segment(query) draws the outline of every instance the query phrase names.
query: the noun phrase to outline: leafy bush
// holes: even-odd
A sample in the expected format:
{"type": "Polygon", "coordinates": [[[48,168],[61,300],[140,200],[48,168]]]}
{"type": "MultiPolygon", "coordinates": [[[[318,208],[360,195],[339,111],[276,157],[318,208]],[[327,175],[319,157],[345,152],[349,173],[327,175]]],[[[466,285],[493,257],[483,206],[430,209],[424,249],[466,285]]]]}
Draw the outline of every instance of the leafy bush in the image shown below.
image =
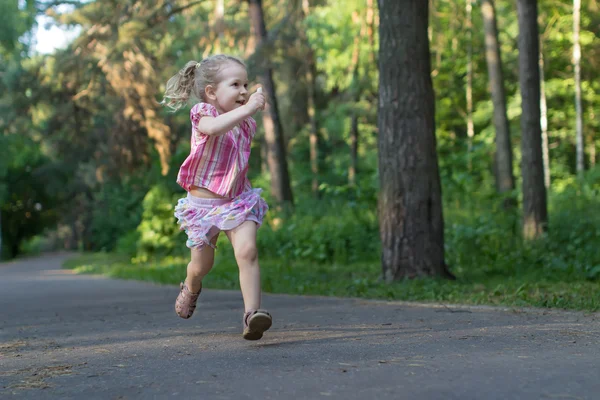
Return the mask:
{"type": "MultiPolygon", "coordinates": [[[[129,182],[106,182],[93,196],[93,204],[91,224],[91,228],[93,240],[93,248],[97,250],[108,251],[112,251],[116,246],[119,240],[137,227],[141,219],[142,206],[141,201],[145,193],[135,185],[129,182]]],[[[121,243],[120,250],[123,251],[123,243],[121,243]]]]}
{"type": "Polygon", "coordinates": [[[379,259],[379,238],[376,206],[368,203],[357,200],[341,200],[350,194],[345,192],[343,196],[330,196],[327,200],[305,199],[300,201],[293,215],[288,217],[274,210],[270,210],[263,226],[259,231],[258,238],[258,244],[260,252],[270,257],[293,258],[300,258],[308,262],[321,263],[328,263],[337,262],[342,263],[379,259]]]}
{"type": "Polygon", "coordinates": [[[458,275],[465,274],[473,276],[479,274],[505,276],[543,272],[545,280],[555,281],[559,280],[568,281],[600,278],[600,253],[597,249],[600,242],[600,214],[592,211],[600,209],[600,183],[598,169],[589,172],[583,181],[572,179],[556,183],[557,190],[549,194],[549,229],[547,234],[539,240],[529,243],[521,241],[520,232],[520,215],[514,211],[506,211],[498,208],[499,202],[481,201],[476,210],[471,209],[468,215],[463,215],[461,210],[446,206],[446,242],[447,262],[455,268],[458,275]]]}
{"type": "Polygon", "coordinates": [[[137,243],[137,252],[136,261],[143,262],[155,257],[163,256],[172,254],[177,251],[181,252],[185,247],[185,234],[180,232],[174,216],[174,207],[181,193],[172,193],[165,184],[159,183],[151,188],[143,199],[142,206],[143,211],[142,215],[142,219],[137,229],[139,236],[137,243]]]}

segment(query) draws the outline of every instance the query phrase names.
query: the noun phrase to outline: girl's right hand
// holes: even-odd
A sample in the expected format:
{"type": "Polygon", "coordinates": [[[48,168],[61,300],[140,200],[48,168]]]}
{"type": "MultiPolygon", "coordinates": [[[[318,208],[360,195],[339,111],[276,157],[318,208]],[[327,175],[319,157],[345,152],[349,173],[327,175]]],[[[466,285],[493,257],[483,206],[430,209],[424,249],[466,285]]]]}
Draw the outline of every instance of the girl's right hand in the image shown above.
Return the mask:
{"type": "Polygon", "coordinates": [[[251,95],[247,103],[247,106],[252,110],[252,114],[260,110],[264,110],[266,102],[266,98],[262,91],[260,87],[256,92],[251,95]]]}

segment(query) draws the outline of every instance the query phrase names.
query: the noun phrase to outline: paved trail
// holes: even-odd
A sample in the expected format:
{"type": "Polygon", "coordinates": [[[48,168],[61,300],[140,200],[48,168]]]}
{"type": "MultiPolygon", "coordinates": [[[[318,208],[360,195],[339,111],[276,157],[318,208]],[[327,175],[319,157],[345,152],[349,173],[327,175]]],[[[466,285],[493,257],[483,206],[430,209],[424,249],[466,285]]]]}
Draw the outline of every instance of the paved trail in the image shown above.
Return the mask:
{"type": "Polygon", "coordinates": [[[66,254],[55,254],[0,264],[0,399],[148,399],[179,398],[202,399],[343,399],[347,400],[404,399],[600,399],[600,315],[537,310],[506,311],[487,308],[463,308],[327,298],[267,295],[263,305],[273,313],[275,324],[260,342],[247,342],[241,338],[241,296],[237,292],[205,290],[195,315],[189,320],[179,319],[172,308],[179,288],[74,274],[60,269],[66,254]]]}

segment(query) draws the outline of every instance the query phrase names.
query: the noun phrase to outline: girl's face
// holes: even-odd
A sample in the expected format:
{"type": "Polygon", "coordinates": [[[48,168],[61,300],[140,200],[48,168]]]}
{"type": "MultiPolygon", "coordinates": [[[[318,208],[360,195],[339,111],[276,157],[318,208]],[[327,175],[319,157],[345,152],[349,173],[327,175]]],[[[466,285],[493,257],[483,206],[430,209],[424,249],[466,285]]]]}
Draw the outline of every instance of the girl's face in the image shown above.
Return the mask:
{"type": "Polygon", "coordinates": [[[208,97],[219,112],[220,113],[226,113],[244,105],[248,99],[248,82],[247,71],[242,65],[232,62],[223,66],[218,75],[219,81],[215,88],[209,89],[208,97]]]}

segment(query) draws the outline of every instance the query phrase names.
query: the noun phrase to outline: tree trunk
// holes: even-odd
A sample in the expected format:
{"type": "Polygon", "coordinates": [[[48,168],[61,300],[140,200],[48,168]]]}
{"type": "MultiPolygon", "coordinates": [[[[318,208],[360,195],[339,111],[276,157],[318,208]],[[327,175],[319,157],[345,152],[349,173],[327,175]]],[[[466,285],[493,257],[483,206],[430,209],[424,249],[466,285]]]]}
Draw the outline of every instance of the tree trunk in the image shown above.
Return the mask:
{"type": "Polygon", "coordinates": [[[550,171],[549,148],[548,128],[547,107],[545,89],[544,59],[542,45],[540,42],[540,53],[539,57],[540,75],[540,90],[541,98],[540,104],[541,118],[540,120],[542,136],[542,152],[544,167],[544,183],[547,190],[550,188],[551,178],[550,171]]]}
{"type": "Polygon", "coordinates": [[[319,197],[319,147],[318,126],[316,112],[315,90],[316,86],[315,82],[316,70],[314,59],[314,55],[312,50],[309,46],[307,58],[306,72],[307,86],[308,114],[310,122],[310,158],[312,177],[311,189],[314,197],[319,197]]]}
{"type": "Polygon", "coordinates": [[[573,41],[574,45],[573,50],[573,58],[575,81],[575,98],[576,120],[576,169],[579,176],[584,172],[584,150],[583,127],[581,89],[581,49],[579,37],[580,35],[580,16],[581,0],[574,0],[573,5],[573,41]]]}
{"type": "Polygon", "coordinates": [[[268,157],[267,144],[265,139],[264,136],[260,139],[260,146],[261,168],[261,173],[264,174],[268,173],[268,157]]]}
{"type": "Polygon", "coordinates": [[[471,156],[474,134],[473,109],[473,73],[472,50],[473,46],[472,39],[472,0],[466,0],[467,28],[467,82],[466,95],[467,117],[468,154],[468,167],[470,171],[472,168],[472,154],[471,156]]]}
{"type": "MultiPolygon", "coordinates": [[[[312,180],[311,189],[314,197],[319,198],[319,146],[318,127],[316,111],[316,67],[313,50],[304,30],[302,30],[301,34],[305,42],[307,49],[306,75],[307,87],[307,103],[310,126],[309,140],[310,144],[310,160],[312,176],[312,180]]],[[[303,0],[302,5],[303,19],[310,13],[308,0],[303,0]]]]}
{"type": "Polygon", "coordinates": [[[352,81],[350,90],[352,94],[352,100],[354,103],[354,108],[351,114],[350,135],[349,134],[350,144],[350,162],[348,170],[348,184],[353,187],[356,183],[356,177],[358,165],[358,143],[359,139],[358,122],[358,112],[357,108],[361,95],[361,88],[359,71],[360,49],[361,40],[365,33],[365,29],[369,27],[369,18],[367,14],[366,27],[357,12],[353,16],[353,23],[361,25],[359,35],[355,36],[350,68],[352,75],[352,81]]]}
{"type": "MultiPolygon", "coordinates": [[[[590,130],[588,138],[589,148],[589,158],[590,168],[595,168],[596,164],[596,148],[594,135],[594,131],[590,130]]],[[[594,121],[594,114],[593,112],[594,111],[590,112],[590,120],[594,121]]]]}
{"type": "MultiPolygon", "coordinates": [[[[277,202],[293,204],[293,197],[289,177],[283,131],[278,112],[275,85],[272,75],[272,69],[266,60],[262,66],[262,84],[267,95],[268,102],[263,113],[263,122],[265,130],[265,139],[267,146],[267,153],[269,169],[271,177],[271,189],[273,197],[277,202]]],[[[249,12],[257,47],[267,38],[267,34],[262,7],[262,0],[248,0],[249,4],[249,12]]]]}
{"type": "Polygon", "coordinates": [[[224,36],[225,26],[224,17],[224,13],[225,7],[224,0],[217,0],[216,3],[215,8],[214,25],[214,29],[217,34],[219,39],[222,40],[224,36]]]}
{"type": "Polygon", "coordinates": [[[358,139],[359,135],[358,128],[358,116],[356,112],[353,112],[351,119],[350,142],[350,163],[348,171],[348,183],[351,187],[356,185],[356,178],[358,171],[358,139]]]}
{"type": "Polygon", "coordinates": [[[369,42],[370,56],[370,61],[373,66],[377,65],[376,49],[374,35],[374,28],[376,24],[375,21],[375,10],[373,0],[367,0],[366,20],[367,26],[367,33],[369,42]]]}
{"type": "Polygon", "coordinates": [[[494,109],[494,115],[493,119],[496,133],[496,149],[495,162],[496,166],[495,170],[496,186],[499,193],[511,191],[515,188],[515,181],[512,168],[513,159],[509,125],[507,116],[506,105],[506,98],[503,80],[503,73],[495,10],[493,0],[482,0],[481,9],[483,16],[485,35],[486,55],[491,93],[494,109]]]}
{"type": "Polygon", "coordinates": [[[526,241],[540,237],[547,228],[547,209],[546,190],[544,184],[542,151],[541,144],[540,109],[540,80],[538,59],[539,55],[539,38],[537,18],[537,1],[527,0],[517,0],[519,32],[518,44],[519,50],[519,77],[522,101],[521,129],[522,133],[522,161],[521,165],[523,180],[523,235],[526,241]]]}
{"type": "Polygon", "coordinates": [[[430,54],[427,34],[428,24],[428,4],[417,0],[398,1],[378,0],[380,13],[379,87],[378,138],[380,178],[379,210],[380,232],[382,244],[382,272],[386,281],[434,275],[453,277],[448,271],[444,259],[444,227],[442,211],[441,190],[436,148],[434,112],[434,96],[430,72],[430,54]]]}

